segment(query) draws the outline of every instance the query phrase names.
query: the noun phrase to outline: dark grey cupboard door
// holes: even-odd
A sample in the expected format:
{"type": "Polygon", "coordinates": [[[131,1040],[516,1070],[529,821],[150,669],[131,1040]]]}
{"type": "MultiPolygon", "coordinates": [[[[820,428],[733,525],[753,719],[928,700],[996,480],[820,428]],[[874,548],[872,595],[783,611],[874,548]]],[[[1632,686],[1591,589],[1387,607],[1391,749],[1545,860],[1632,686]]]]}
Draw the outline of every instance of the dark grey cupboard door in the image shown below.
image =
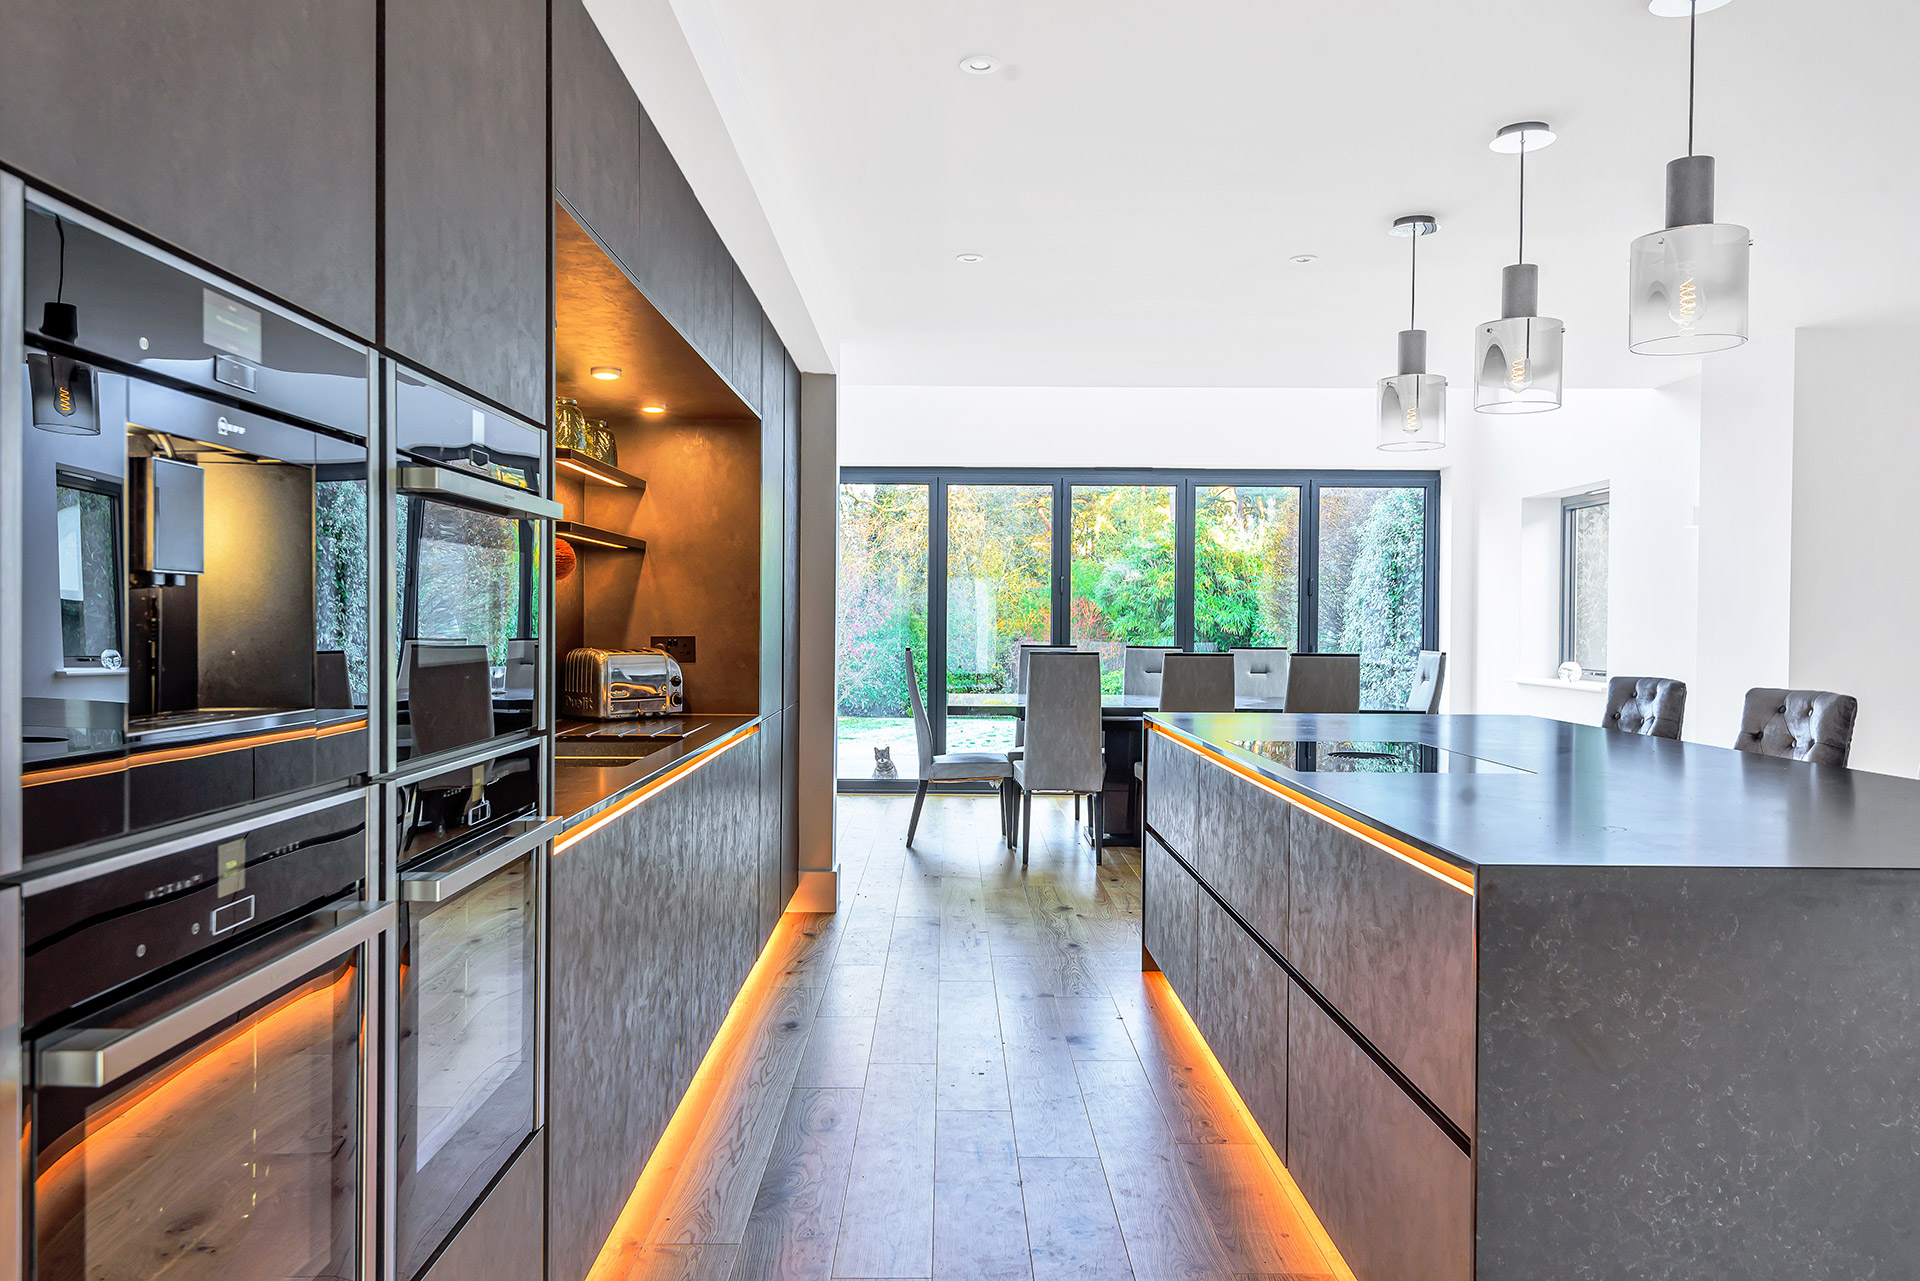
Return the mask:
{"type": "Polygon", "coordinates": [[[553,136],[555,189],[606,249],[631,272],[641,256],[640,205],[640,108],[636,95],[581,0],[553,0],[553,136]]]}
{"type": "Polygon", "coordinates": [[[376,54],[378,34],[375,0],[197,0],[193,3],[76,3],[72,0],[0,0],[0,158],[51,189],[92,205],[252,286],[366,339],[374,338],[376,251],[376,54]]]}
{"type": "MultiPolygon", "coordinates": [[[[785,485],[783,572],[786,587],[783,604],[784,703],[789,706],[797,705],[799,692],[799,637],[798,633],[800,410],[800,373],[792,360],[782,347],[784,387],[785,485]]],[[[769,323],[768,332],[773,342],[778,342],[769,323]]]]}
{"type": "Polygon", "coordinates": [[[767,327],[755,295],[736,264],[733,265],[730,362],[724,373],[735,390],[758,413],[763,407],[762,331],[767,327]]]}
{"type": "Polygon", "coordinates": [[[643,253],[627,264],[644,294],[715,369],[732,368],[734,262],[664,142],[643,110],[640,115],[640,222],[643,253]]]}
{"type": "Polygon", "coordinates": [[[770,326],[764,326],[764,341],[760,326],[755,330],[755,349],[759,354],[762,469],[761,544],[761,596],[760,709],[764,714],[785,707],[785,615],[789,581],[786,575],[784,533],[788,517],[786,472],[795,461],[787,457],[785,423],[785,381],[782,371],[785,354],[770,326]]]}
{"type": "Polygon", "coordinates": [[[386,0],[386,222],[384,346],[423,367],[540,422],[547,418],[550,208],[546,154],[546,5],[544,0],[386,0]]]}

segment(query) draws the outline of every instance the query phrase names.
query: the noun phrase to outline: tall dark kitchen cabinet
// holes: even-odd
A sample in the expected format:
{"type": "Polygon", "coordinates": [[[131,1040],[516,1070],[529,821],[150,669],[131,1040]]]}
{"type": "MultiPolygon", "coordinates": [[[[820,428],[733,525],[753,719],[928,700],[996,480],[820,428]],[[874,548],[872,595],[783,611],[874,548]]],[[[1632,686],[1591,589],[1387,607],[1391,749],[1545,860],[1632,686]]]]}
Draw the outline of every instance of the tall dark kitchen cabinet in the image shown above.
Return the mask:
{"type": "Polygon", "coordinates": [[[547,297],[550,283],[546,129],[547,29],[545,0],[386,0],[384,345],[401,356],[536,421],[546,421],[549,397],[547,297]]]}
{"type": "Polygon", "coordinates": [[[0,159],[41,185],[85,203],[262,291],[365,339],[375,337],[377,106],[377,0],[201,0],[180,4],[71,3],[64,0],[0,0],[0,159]]]}
{"type": "Polygon", "coordinates": [[[643,253],[640,225],[640,107],[637,96],[580,0],[553,0],[553,161],[555,190],[608,253],[632,274],[643,253]]]}

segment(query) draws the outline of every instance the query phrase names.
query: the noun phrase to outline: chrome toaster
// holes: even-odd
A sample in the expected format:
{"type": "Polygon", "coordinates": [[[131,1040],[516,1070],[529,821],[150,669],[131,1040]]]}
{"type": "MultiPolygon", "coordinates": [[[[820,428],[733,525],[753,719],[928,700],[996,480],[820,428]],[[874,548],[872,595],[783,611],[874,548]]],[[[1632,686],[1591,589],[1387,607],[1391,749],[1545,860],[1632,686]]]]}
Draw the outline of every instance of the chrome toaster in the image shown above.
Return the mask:
{"type": "Polygon", "coordinates": [[[652,649],[624,653],[583,647],[569,652],[565,659],[561,707],[563,715],[600,720],[671,716],[684,712],[684,688],[680,665],[663,651],[652,649]]]}

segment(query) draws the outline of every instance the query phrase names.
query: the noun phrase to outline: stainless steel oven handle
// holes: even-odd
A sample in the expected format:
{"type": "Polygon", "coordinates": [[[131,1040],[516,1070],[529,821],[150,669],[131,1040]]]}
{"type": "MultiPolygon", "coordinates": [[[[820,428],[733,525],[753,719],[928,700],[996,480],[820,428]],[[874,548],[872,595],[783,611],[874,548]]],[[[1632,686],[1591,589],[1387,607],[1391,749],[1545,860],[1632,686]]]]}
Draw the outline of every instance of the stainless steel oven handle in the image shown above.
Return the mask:
{"type": "Polygon", "coordinates": [[[403,901],[432,903],[449,900],[556,836],[566,821],[557,815],[516,821],[501,840],[480,852],[442,868],[401,875],[400,896],[403,901]]]}
{"type": "Polygon", "coordinates": [[[239,1013],[310,972],[364,944],[397,921],[397,906],[363,904],[339,912],[343,923],[314,940],[269,961],[240,978],[136,1028],[80,1028],[46,1041],[37,1052],[35,1082],[39,1086],[101,1088],[239,1013]]]}
{"type": "Polygon", "coordinates": [[[518,519],[558,520],[563,514],[559,503],[513,486],[466,474],[456,469],[422,465],[404,465],[398,468],[397,489],[403,494],[429,497],[518,519]]]}

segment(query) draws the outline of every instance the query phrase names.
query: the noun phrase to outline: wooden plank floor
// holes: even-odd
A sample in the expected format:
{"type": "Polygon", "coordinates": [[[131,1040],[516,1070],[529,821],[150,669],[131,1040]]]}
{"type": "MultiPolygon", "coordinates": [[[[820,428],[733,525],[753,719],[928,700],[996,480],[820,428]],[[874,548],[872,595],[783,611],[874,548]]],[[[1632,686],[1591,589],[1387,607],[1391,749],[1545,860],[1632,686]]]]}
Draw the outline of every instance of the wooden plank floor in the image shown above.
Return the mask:
{"type": "Polygon", "coordinates": [[[1061,802],[1036,806],[1030,867],[1000,843],[993,798],[930,796],[913,850],[903,847],[910,798],[840,798],[841,912],[787,918],[594,1272],[594,1281],[910,1278],[992,1281],[1086,1279],[1350,1281],[1161,979],[1141,974],[1139,851],[1111,848],[1098,869],[1061,802]]]}

